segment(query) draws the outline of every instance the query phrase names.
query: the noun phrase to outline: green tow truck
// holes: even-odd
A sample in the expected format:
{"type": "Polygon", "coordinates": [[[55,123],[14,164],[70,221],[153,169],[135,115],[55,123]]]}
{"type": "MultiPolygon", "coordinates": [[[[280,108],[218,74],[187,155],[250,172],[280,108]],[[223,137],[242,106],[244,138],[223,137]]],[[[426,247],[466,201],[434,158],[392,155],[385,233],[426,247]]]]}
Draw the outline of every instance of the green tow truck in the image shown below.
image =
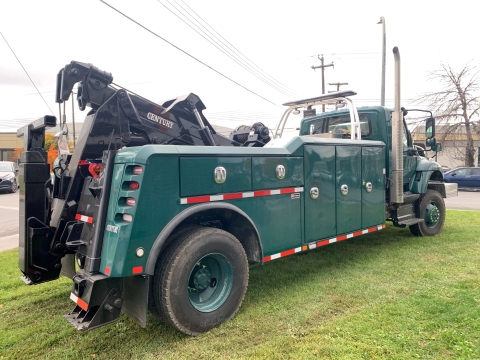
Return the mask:
{"type": "MultiPolygon", "coordinates": [[[[57,84],[57,103],[67,101],[74,84],[79,84],[77,100],[81,109],[90,108],[73,154],[62,153],[55,163],[52,182],[43,148],[45,128],[57,124],[54,117],[46,116],[18,130],[18,136],[24,136],[25,147],[20,166],[20,223],[19,266],[26,284],[36,284],[56,279],[62,274],[73,278],[71,298],[75,304],[74,310],[64,317],[77,329],[86,330],[114,322],[123,311],[145,328],[149,311],[185,334],[199,335],[232,319],[241,306],[248,284],[249,262],[262,263],[384,229],[386,220],[399,227],[408,227],[415,236],[430,236],[441,232],[445,219],[444,198],[457,195],[456,184],[444,184],[441,166],[418,155],[404,120],[405,111],[400,108],[399,51],[395,48],[396,79],[394,111],[380,106],[356,108],[352,102],[353,91],[344,91],[285,104],[287,108],[271,137],[268,129],[261,123],[240,127],[227,138],[217,134],[201,111],[206,107],[196,95],[191,94],[157,104],[112,84],[112,75],[89,64],[73,62],[59,72],[57,84]],[[289,114],[302,109],[309,115],[301,120],[299,135],[289,139],[281,137],[289,114]],[[315,115],[311,110],[322,104],[334,104],[345,109],[315,115]]],[[[442,149],[435,139],[435,120],[431,116],[426,119],[427,144],[434,152],[442,149]]],[[[66,132],[64,128],[58,135],[60,142],[66,132]]]]}

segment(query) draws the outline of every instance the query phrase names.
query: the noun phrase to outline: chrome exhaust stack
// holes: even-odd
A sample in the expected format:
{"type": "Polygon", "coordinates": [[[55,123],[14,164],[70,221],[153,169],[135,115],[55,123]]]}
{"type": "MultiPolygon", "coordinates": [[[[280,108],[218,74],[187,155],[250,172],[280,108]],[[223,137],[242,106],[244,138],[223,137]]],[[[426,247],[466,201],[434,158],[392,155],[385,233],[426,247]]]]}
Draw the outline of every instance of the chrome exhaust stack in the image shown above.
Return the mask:
{"type": "Polygon", "coordinates": [[[398,47],[393,47],[394,59],[394,72],[395,76],[394,89],[395,107],[392,116],[392,155],[391,172],[392,184],[390,188],[390,202],[395,203],[403,203],[404,200],[403,195],[403,145],[402,141],[403,127],[403,123],[402,112],[400,102],[400,55],[398,47]]]}

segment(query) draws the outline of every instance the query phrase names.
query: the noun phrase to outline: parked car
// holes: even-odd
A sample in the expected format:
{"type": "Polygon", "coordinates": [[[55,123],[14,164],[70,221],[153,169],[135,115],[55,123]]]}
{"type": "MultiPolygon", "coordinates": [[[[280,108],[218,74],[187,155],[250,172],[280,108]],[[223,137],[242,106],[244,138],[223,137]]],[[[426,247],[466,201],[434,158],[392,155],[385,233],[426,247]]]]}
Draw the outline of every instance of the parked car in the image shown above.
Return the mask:
{"type": "Polygon", "coordinates": [[[441,165],[443,173],[445,173],[451,170],[452,169],[446,166],[442,165],[441,165]]]}
{"type": "Polygon", "coordinates": [[[480,188],[480,167],[461,167],[449,171],[444,174],[444,178],[445,182],[457,183],[459,188],[480,188]]]}
{"type": "Polygon", "coordinates": [[[18,170],[14,162],[4,161],[0,161],[0,190],[7,190],[12,193],[16,192],[18,188],[18,183],[17,176],[18,170]]]}

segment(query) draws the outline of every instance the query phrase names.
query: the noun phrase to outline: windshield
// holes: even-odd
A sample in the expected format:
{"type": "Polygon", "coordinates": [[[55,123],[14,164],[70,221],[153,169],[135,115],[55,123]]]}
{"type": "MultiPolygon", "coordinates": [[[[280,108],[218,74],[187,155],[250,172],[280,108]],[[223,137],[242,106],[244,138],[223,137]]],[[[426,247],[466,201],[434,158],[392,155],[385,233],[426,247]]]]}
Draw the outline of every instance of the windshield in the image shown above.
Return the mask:
{"type": "MultiPolygon", "coordinates": [[[[330,117],[312,120],[309,124],[308,131],[309,135],[325,133],[339,134],[343,134],[350,135],[351,131],[351,127],[350,116],[348,115],[330,117]]],[[[371,135],[370,120],[370,116],[367,114],[359,114],[361,133],[362,137],[365,137],[371,135]]]]}
{"type": "Polygon", "coordinates": [[[10,163],[0,163],[0,172],[11,172],[13,171],[12,164],[10,163]]]}

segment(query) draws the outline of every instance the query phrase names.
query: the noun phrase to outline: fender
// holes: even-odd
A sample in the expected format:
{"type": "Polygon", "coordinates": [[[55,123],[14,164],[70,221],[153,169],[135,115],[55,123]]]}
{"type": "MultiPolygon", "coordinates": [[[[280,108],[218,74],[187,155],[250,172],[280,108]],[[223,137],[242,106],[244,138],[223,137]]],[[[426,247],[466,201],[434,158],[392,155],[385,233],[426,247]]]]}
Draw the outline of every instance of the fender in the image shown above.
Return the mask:
{"type": "Polygon", "coordinates": [[[234,205],[227,203],[207,203],[193,206],[186,209],[173,218],[162,230],[156,239],[151,249],[147,260],[145,272],[149,275],[154,275],[154,272],[157,259],[166,240],[182,221],[196,213],[207,210],[222,209],[231,210],[242,216],[250,222],[257,236],[258,244],[261,254],[263,254],[263,249],[262,244],[258,230],[249,216],[243,211],[234,205]]]}
{"type": "Polygon", "coordinates": [[[410,188],[413,193],[421,194],[427,192],[428,184],[429,181],[432,180],[443,182],[443,174],[441,166],[437,162],[430,161],[422,157],[417,165],[416,172],[415,176],[411,179],[410,184],[410,188]]]}

